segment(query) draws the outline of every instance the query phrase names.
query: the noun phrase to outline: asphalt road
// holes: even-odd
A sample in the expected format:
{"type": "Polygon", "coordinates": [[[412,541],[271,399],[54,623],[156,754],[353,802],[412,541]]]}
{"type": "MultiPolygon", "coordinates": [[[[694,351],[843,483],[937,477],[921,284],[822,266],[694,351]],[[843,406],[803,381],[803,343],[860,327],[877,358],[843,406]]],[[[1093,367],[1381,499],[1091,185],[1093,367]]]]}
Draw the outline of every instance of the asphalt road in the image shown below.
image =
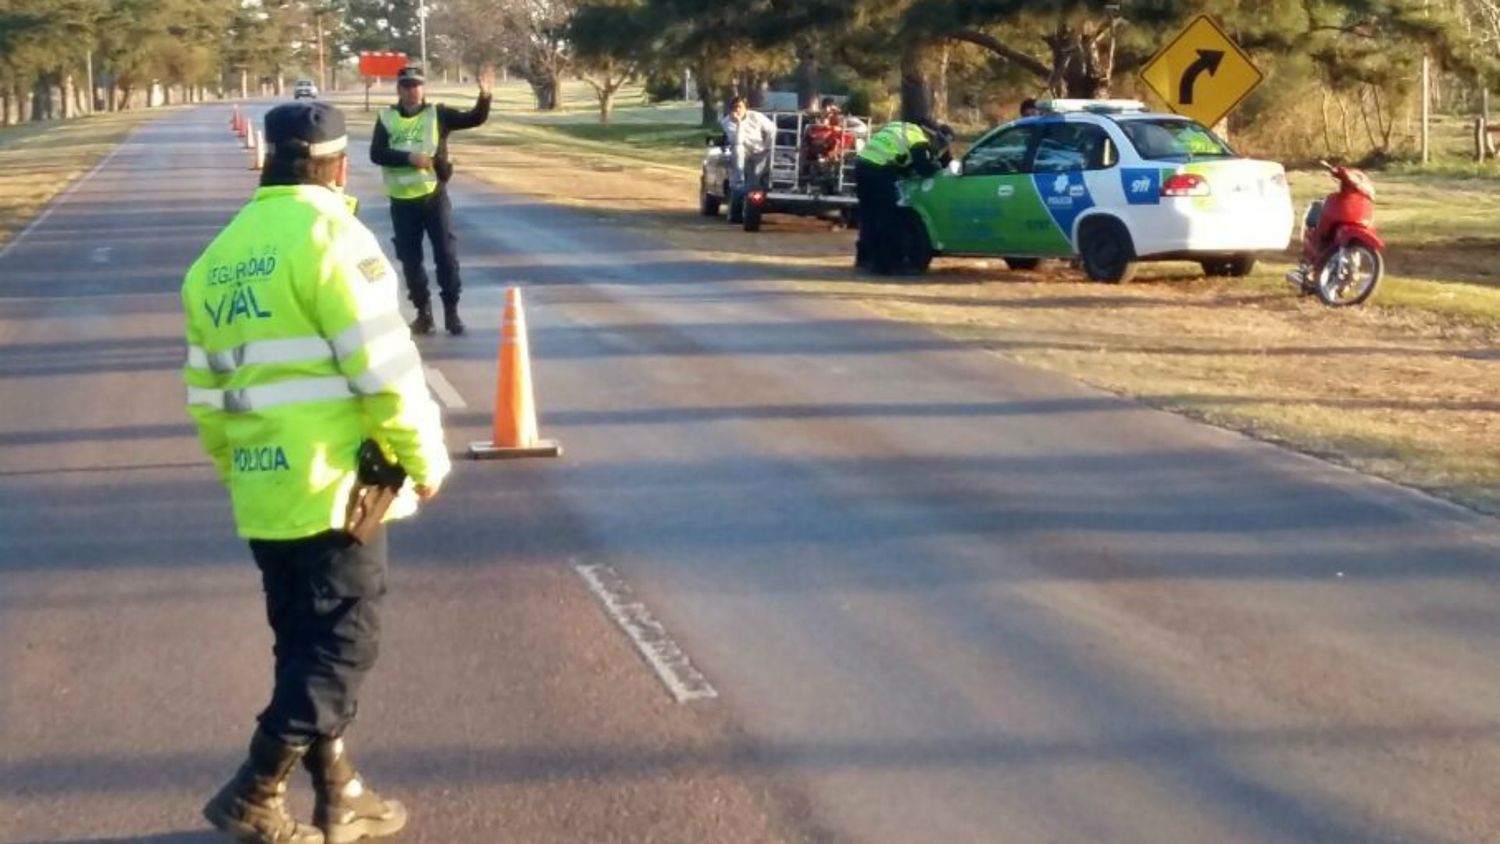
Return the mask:
{"type": "MultiPolygon", "coordinates": [[[[453,186],[472,334],[423,340],[426,363],[444,376],[451,447],[485,438],[503,287],[524,287],[542,431],[565,444],[562,460],[464,464],[425,514],[395,530],[388,635],[351,743],[372,784],[414,806],[407,842],[1141,842],[1500,842],[1500,595],[1498,523],[1443,502],[1082,387],[923,330],[879,320],[845,302],[799,295],[750,267],[698,260],[621,226],[613,215],[556,209],[459,179],[453,186]]],[[[269,684],[269,647],[255,574],[182,407],[180,273],[250,191],[253,177],[227,131],[227,108],[205,106],[148,124],[0,256],[0,843],[208,841],[196,810],[237,762],[269,684]]],[[[390,231],[372,169],[358,155],[354,192],[370,200],[362,215],[384,238],[390,231]]]]}

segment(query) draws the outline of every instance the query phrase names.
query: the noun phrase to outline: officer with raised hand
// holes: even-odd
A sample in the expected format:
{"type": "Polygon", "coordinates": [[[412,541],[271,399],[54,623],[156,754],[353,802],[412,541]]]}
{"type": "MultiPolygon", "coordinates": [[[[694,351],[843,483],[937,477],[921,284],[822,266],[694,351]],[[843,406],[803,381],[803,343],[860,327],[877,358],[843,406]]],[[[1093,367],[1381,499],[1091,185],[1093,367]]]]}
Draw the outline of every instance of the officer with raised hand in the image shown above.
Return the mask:
{"type": "Polygon", "coordinates": [[[415,512],[416,500],[433,497],[450,468],[438,408],[428,393],[418,352],[399,313],[396,275],[374,235],[356,218],[343,190],[348,170],[344,117],[327,103],[308,101],[277,106],[265,115],[266,159],[259,190],[189,269],[181,290],[186,319],[188,404],[204,447],[229,491],[236,524],[262,574],[267,614],[274,638],[274,689],[252,738],[247,762],[202,810],[208,822],[240,842],[318,844],[394,834],[406,824],[406,809],[365,785],[348,757],[343,736],[355,716],[361,683],[375,662],[379,645],[379,609],[386,586],[386,542],[382,521],[415,512]],[[383,514],[365,508],[357,455],[372,453],[398,465],[410,482],[383,514]],[[312,827],[292,819],[284,801],[288,778],[299,761],[312,773],[315,801],[312,827]],[[350,527],[353,512],[360,511],[358,531],[350,527]]]}
{"type": "Polygon", "coordinates": [[[488,121],[494,72],[487,67],[479,77],[479,93],[474,109],[463,111],[425,101],[425,80],[420,67],[409,66],[398,72],[398,104],[381,109],[371,138],[370,160],[382,168],[386,191],[389,196],[396,252],[416,315],[410,327],[413,334],[430,334],[434,327],[428,279],[423,265],[423,235],[431,241],[446,330],[452,335],[463,335],[465,327],[458,313],[461,284],[450,205],[445,186],[453,174],[446,141],[452,131],[477,127],[488,121]]]}

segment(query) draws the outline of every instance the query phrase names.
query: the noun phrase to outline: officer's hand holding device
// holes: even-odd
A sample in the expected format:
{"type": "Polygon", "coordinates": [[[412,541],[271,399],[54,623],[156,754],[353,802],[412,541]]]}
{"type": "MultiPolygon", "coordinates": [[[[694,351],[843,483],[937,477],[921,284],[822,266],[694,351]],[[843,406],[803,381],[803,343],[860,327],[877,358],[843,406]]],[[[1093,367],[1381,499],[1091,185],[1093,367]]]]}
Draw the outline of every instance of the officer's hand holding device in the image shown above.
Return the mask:
{"type": "Polygon", "coordinates": [[[346,519],[345,531],[358,543],[364,545],[381,524],[383,517],[407,479],[406,471],[399,465],[389,461],[374,440],[366,439],[361,444],[358,455],[357,481],[351,492],[346,519]]]}

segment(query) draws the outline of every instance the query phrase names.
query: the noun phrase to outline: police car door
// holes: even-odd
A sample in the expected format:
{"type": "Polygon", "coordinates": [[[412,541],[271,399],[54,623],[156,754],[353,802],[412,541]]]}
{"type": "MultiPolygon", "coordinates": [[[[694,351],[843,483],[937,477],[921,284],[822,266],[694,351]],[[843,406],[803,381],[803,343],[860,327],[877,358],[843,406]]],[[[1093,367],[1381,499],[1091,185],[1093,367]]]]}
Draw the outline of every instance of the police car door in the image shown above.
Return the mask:
{"type": "Polygon", "coordinates": [[[1021,241],[1014,248],[1015,254],[1040,257],[1073,255],[1072,236],[1074,225],[1081,215],[1096,204],[1087,178],[1090,173],[1113,168],[1118,162],[1118,156],[1109,135],[1102,127],[1086,122],[1054,122],[1043,127],[1030,168],[1034,191],[1040,205],[1027,221],[1021,241]]]}
{"type": "Polygon", "coordinates": [[[1028,123],[1003,129],[981,140],[964,157],[961,177],[946,181],[950,195],[944,204],[949,222],[945,236],[944,251],[952,253],[1001,254],[1023,224],[1018,215],[1018,198],[1030,191],[1026,167],[1038,130],[1038,124],[1028,123]]]}

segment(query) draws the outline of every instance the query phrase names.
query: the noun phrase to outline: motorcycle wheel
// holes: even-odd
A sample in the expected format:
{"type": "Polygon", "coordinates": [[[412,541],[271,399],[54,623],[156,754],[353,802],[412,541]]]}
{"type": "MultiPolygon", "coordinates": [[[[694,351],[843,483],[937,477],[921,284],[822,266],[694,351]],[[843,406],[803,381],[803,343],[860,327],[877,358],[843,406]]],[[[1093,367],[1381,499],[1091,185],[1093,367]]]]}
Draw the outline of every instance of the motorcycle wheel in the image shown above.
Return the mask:
{"type": "Polygon", "coordinates": [[[1333,307],[1347,307],[1361,304],[1372,295],[1384,271],[1384,255],[1365,244],[1355,242],[1331,251],[1320,264],[1316,280],[1317,293],[1324,304],[1333,307]]]}

